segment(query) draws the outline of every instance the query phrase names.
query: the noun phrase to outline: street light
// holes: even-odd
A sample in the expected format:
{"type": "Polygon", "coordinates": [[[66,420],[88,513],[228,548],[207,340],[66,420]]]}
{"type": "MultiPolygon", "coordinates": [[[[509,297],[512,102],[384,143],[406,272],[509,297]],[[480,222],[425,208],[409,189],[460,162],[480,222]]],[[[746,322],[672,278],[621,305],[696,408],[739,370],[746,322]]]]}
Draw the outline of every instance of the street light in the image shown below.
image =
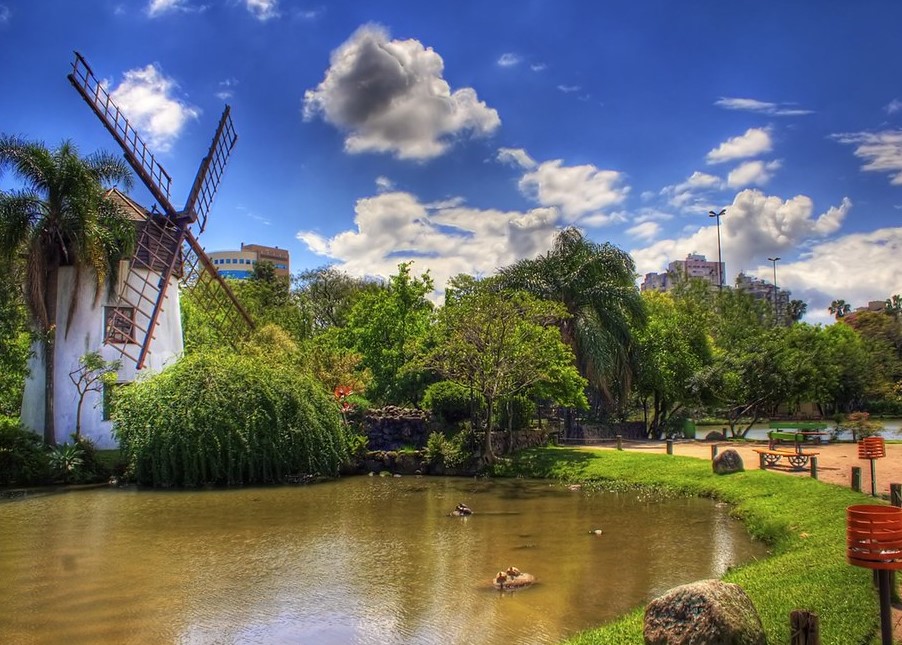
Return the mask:
{"type": "Polygon", "coordinates": [[[778,256],[776,257],[768,257],[768,261],[772,262],[773,268],[773,278],[774,296],[773,300],[774,304],[774,313],[775,325],[777,324],[778,316],[778,312],[777,301],[778,293],[776,275],[776,262],[782,259],[778,256]]]}
{"type": "Polygon", "coordinates": [[[709,211],[709,217],[716,218],[717,226],[718,256],[718,288],[722,290],[723,285],[722,266],[721,246],[720,223],[720,217],[724,215],[727,210],[723,209],[719,212],[709,211]]]}

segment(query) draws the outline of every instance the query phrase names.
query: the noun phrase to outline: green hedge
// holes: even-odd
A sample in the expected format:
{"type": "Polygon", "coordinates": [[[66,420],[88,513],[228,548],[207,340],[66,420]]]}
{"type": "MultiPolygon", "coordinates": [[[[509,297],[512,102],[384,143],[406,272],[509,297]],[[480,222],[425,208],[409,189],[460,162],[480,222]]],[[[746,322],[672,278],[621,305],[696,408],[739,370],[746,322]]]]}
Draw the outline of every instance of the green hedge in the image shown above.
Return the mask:
{"type": "Polygon", "coordinates": [[[223,352],[190,354],[159,374],[125,387],[117,394],[114,409],[114,431],[129,466],[129,474],[141,484],[166,487],[174,486],[227,485],[280,482],[307,475],[335,476],[349,455],[348,437],[333,397],[315,382],[285,364],[268,364],[263,358],[223,352]]]}
{"type": "MultiPolygon", "coordinates": [[[[879,610],[870,572],[845,563],[845,509],[850,505],[872,502],[871,498],[851,490],[810,479],[757,470],[722,476],[714,475],[709,461],[687,457],[583,449],[541,448],[525,452],[495,468],[500,475],[552,478],[576,482],[593,482],[602,488],[635,487],[662,488],[682,494],[713,497],[733,504],[733,513],[743,520],[752,536],[772,546],[772,557],[731,570],[723,579],[739,584],[749,594],[763,622],[769,643],[789,643],[789,613],[796,609],[806,609],[819,614],[823,645],[863,645],[873,642],[879,628],[879,610]]],[[[579,634],[567,642],[574,645],[605,644],[642,645],[643,607],[610,624],[579,634]]]]}

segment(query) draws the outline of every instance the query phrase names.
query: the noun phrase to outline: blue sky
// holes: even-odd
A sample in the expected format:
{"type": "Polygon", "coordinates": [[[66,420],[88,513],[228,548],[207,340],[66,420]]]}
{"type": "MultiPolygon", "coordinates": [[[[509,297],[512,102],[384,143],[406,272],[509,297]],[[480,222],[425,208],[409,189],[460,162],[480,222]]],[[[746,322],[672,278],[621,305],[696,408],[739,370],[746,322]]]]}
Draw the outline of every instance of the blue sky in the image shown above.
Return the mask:
{"type": "Polygon", "coordinates": [[[496,268],[546,250],[556,230],[572,223],[597,242],[609,241],[632,253],[640,273],[657,270],[693,251],[717,257],[716,228],[707,211],[726,209],[721,228],[727,282],[741,270],[771,280],[770,257],[778,256],[777,283],[809,303],[808,322],[827,322],[829,301],[841,297],[855,306],[902,291],[902,64],[898,49],[902,4],[894,0],[801,2],[544,1],[498,2],[303,2],[284,0],[0,0],[0,131],[54,144],[69,137],[84,153],[117,147],[66,79],[75,49],[83,54],[173,177],[174,203],[182,204],[225,102],[231,104],[239,139],[201,243],[211,250],[237,248],[242,241],[289,248],[293,271],[332,263],[357,275],[389,275],[402,260],[414,259],[416,270],[430,269],[439,289],[455,273],[491,274],[496,268]]]}

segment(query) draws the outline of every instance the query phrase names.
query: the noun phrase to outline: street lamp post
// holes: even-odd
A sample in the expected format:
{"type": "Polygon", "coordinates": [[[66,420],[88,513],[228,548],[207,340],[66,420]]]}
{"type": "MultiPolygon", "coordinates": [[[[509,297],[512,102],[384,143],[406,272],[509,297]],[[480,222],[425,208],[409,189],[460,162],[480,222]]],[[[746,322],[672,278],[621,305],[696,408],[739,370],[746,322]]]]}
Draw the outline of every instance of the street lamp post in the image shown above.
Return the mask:
{"type": "Polygon", "coordinates": [[[778,256],[776,257],[768,257],[768,261],[772,262],[773,268],[773,281],[774,295],[773,299],[774,305],[774,323],[776,326],[778,319],[778,303],[777,305],[778,292],[776,276],[776,262],[782,259],[778,256]]]}
{"type": "Polygon", "coordinates": [[[717,228],[718,254],[718,288],[722,291],[723,284],[722,265],[721,246],[720,223],[721,216],[725,215],[726,210],[724,208],[719,212],[709,211],[709,217],[716,218],[717,228]]]}

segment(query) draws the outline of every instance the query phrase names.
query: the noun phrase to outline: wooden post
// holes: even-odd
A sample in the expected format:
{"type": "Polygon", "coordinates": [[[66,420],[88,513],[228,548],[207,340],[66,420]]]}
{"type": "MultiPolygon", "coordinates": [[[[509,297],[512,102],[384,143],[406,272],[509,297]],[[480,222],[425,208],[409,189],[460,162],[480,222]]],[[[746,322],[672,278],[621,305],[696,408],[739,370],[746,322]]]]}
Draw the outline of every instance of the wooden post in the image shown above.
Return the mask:
{"type": "Polygon", "coordinates": [[[617,433],[616,438],[616,444],[617,450],[623,450],[622,441],[622,435],[617,433]]]}
{"type": "Polygon", "coordinates": [[[666,451],[668,455],[673,455],[673,440],[669,438],[666,442],[666,451]]]}
{"type": "Polygon", "coordinates": [[[876,467],[876,459],[872,458],[870,461],[871,481],[871,485],[872,497],[877,497],[876,467]]]}
{"type": "Polygon", "coordinates": [[[902,507],[902,484],[898,483],[890,483],[890,499],[892,505],[898,507],[902,507]]]}
{"type": "Polygon", "coordinates": [[[818,479],[818,457],[813,455],[810,459],[810,474],[813,479],[818,479]]]}
{"type": "Polygon", "coordinates": [[[759,453],[759,468],[762,470],[766,470],[766,466],[765,455],[761,453],[759,453]]]}
{"type": "Polygon", "coordinates": [[[819,619],[817,614],[802,610],[795,610],[790,613],[790,645],[820,645],[819,619]]]}
{"type": "Polygon", "coordinates": [[[861,468],[856,466],[851,467],[851,489],[857,492],[861,492],[861,468]]]}
{"type": "Polygon", "coordinates": [[[718,452],[718,447],[715,443],[714,445],[711,445],[711,458],[712,460],[717,456],[718,452]]]}

